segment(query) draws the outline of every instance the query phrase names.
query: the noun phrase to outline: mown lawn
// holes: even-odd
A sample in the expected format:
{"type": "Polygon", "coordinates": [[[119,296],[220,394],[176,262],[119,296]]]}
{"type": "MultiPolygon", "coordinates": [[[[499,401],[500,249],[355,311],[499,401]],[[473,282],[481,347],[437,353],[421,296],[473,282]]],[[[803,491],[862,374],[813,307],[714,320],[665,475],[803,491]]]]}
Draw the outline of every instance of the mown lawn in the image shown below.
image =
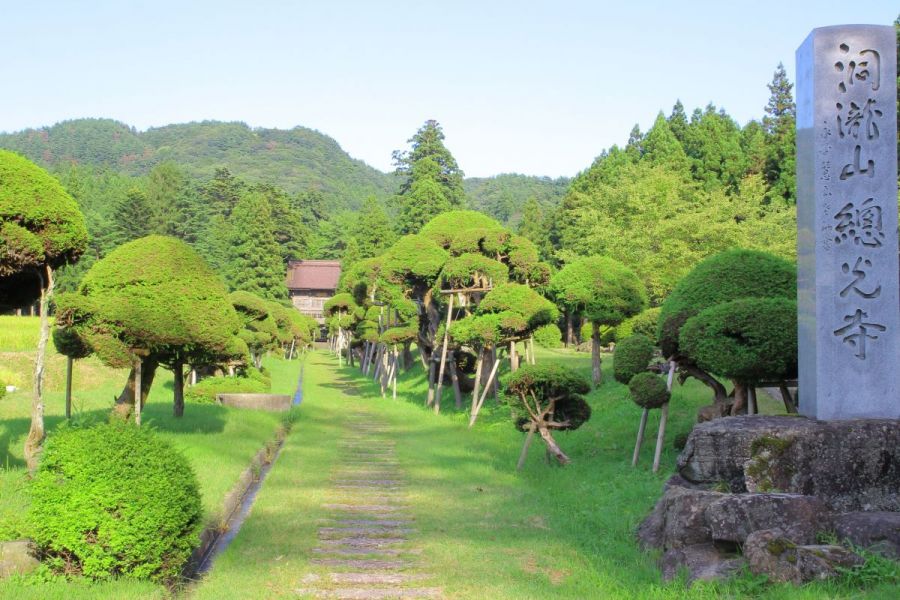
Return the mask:
{"type": "MultiPolygon", "coordinates": [[[[207,523],[217,523],[221,518],[219,512],[223,499],[257,451],[273,438],[275,431],[285,418],[282,414],[225,408],[221,406],[187,403],[183,419],[172,417],[172,373],[159,369],[143,417],[144,426],[153,428],[185,453],[197,472],[207,523]]],[[[0,540],[28,537],[27,510],[28,506],[27,481],[22,458],[22,447],[29,428],[31,393],[30,376],[35,352],[28,345],[37,338],[36,318],[0,318],[0,364],[20,378],[22,389],[0,399],[0,540]]],[[[106,368],[94,358],[76,361],[74,376],[74,418],[80,422],[107,419],[114,398],[121,390],[127,376],[127,371],[106,368]]],[[[157,586],[125,581],[102,585],[54,581],[36,586],[34,578],[0,583],[0,598],[140,598],[161,596],[165,591],[157,586]]],[[[54,352],[51,345],[48,355],[45,418],[48,435],[64,424],[64,379],[65,359],[54,352]]],[[[264,365],[271,371],[273,393],[294,394],[301,364],[268,357],[264,365]]]]}
{"type": "MultiPolygon", "coordinates": [[[[690,431],[697,407],[710,401],[707,389],[692,381],[674,392],[662,472],[651,474],[653,442],[646,444],[638,468],[629,466],[640,411],[627,398],[627,388],[611,380],[611,359],[604,360],[605,383],[589,397],[594,417],[578,431],[560,434],[558,441],[574,462],[562,469],[546,464],[541,446],[537,441],[522,472],[514,469],[523,438],[510,424],[506,407],[489,406],[473,430],[468,430],[466,412],[436,415],[422,406],[426,390],[419,365],[400,379],[398,400],[381,399],[376,387],[350,368],[339,369],[334,358],[319,352],[307,361],[304,404],[284,452],[263,487],[257,505],[232,547],[219,559],[208,578],[192,594],[197,598],[289,597],[300,586],[303,573],[317,570],[308,566],[309,551],[315,544],[316,519],[323,516],[320,506],[328,472],[335,461],[335,441],[346,412],[358,407],[380,412],[395,428],[398,452],[407,475],[409,497],[419,532],[413,541],[423,548],[423,570],[437,575],[428,585],[440,585],[448,598],[633,598],[664,599],[687,598],[895,598],[900,590],[889,583],[859,591],[844,581],[803,586],[773,585],[746,574],[727,583],[663,583],[655,566],[656,555],[641,552],[634,542],[634,530],[658,498],[678,455],[672,444],[677,433],[690,431]]],[[[541,351],[539,360],[556,360],[588,374],[588,356],[561,351],[541,351]]],[[[647,436],[654,440],[658,415],[653,414],[647,436]]],[[[765,402],[764,409],[777,410],[778,402],[765,402]]]]}

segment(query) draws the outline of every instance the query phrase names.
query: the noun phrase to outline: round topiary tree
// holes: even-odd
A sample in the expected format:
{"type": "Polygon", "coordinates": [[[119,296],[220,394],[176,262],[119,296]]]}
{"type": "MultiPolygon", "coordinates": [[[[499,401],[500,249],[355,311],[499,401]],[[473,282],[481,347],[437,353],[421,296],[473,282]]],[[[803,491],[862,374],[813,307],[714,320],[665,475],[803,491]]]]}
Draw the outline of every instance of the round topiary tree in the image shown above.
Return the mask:
{"type": "Polygon", "coordinates": [[[562,333],[559,328],[555,323],[549,323],[535,329],[533,336],[536,343],[541,347],[550,349],[562,347],[562,333]]]}
{"type": "Polygon", "coordinates": [[[170,367],[174,374],[174,411],[176,416],[183,414],[183,368],[185,364],[213,364],[223,357],[230,356],[240,324],[220,279],[194,250],[178,239],[164,236],[148,236],[122,245],[92,266],[76,292],[60,295],[58,301],[57,326],[77,336],[107,365],[120,368],[132,366],[128,381],[116,402],[116,412],[126,419],[135,411],[135,380],[139,371],[140,402],[142,406],[152,384],[158,366],[170,367]]]}
{"type": "Polygon", "coordinates": [[[40,330],[34,370],[30,430],[25,442],[24,457],[29,470],[33,471],[37,464],[37,456],[44,438],[43,407],[43,377],[45,353],[50,331],[48,308],[54,289],[54,272],[61,266],[75,262],[86,248],[88,236],[84,218],[75,201],[51,175],[33,163],[19,155],[0,149],[0,312],[23,307],[39,300],[40,330]]]}
{"type": "Polygon", "coordinates": [[[53,569],[66,574],[79,574],[94,579],[129,577],[171,584],[177,580],[184,564],[199,541],[202,513],[200,494],[195,474],[184,456],[151,430],[132,427],[115,422],[92,427],[62,429],[50,437],[31,487],[31,520],[34,540],[45,560],[53,569]]]}
{"type": "Polygon", "coordinates": [[[633,335],[638,334],[645,336],[655,343],[657,333],[659,316],[661,309],[660,307],[651,307],[623,321],[620,325],[615,328],[615,341],[623,340],[633,335]]]}
{"type": "Polygon", "coordinates": [[[600,355],[601,335],[600,326],[616,326],[627,318],[640,312],[647,304],[646,290],[639,278],[626,266],[611,258],[599,256],[580,258],[566,266],[550,279],[549,292],[560,307],[569,315],[584,316],[592,325],[592,379],[595,386],[601,383],[601,359],[600,355]]]}
{"type": "Polygon", "coordinates": [[[614,361],[613,366],[614,378],[619,382],[627,385],[635,375],[645,372],[654,354],[654,346],[650,339],[643,335],[638,334],[626,338],[617,344],[614,351],[614,361]]]}
{"type": "Polygon", "coordinates": [[[679,344],[681,351],[695,361],[699,367],[709,372],[733,380],[735,394],[734,414],[746,405],[748,388],[762,382],[782,381],[796,377],[798,354],[796,301],[785,298],[745,298],[715,305],[688,319],[681,329],[679,344]]]}
{"type": "Polygon", "coordinates": [[[513,416],[519,429],[528,432],[519,461],[518,469],[523,465],[533,433],[538,431],[550,454],[562,465],[568,464],[571,460],[558,446],[552,435],[552,430],[575,430],[591,418],[591,408],[582,395],[590,391],[590,383],[575,372],[555,364],[525,365],[509,377],[504,397],[513,410],[513,416]]]}
{"type": "Polygon", "coordinates": [[[644,409],[655,409],[660,408],[668,402],[671,395],[663,378],[658,375],[646,371],[635,374],[631,379],[628,384],[631,397],[635,404],[644,409]]]}
{"type": "Polygon", "coordinates": [[[726,402],[727,393],[723,385],[698,365],[695,360],[680,348],[680,332],[687,320],[712,306],[743,298],[796,298],[796,269],[793,264],[777,256],[756,250],[734,249],[717,254],[702,261],[676,285],[661,307],[657,332],[657,337],[664,356],[670,360],[676,361],[683,376],[692,376],[703,382],[713,390],[716,403],[721,405],[726,402]]]}

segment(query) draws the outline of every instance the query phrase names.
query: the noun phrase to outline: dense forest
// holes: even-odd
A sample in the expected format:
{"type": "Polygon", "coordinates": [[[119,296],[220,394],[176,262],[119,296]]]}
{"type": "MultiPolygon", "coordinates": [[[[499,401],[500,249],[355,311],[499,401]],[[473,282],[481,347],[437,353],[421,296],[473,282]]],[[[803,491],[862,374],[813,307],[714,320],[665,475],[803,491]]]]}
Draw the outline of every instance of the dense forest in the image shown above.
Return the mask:
{"type": "Polygon", "coordinates": [[[92,263],[123,243],[154,232],[176,236],[194,246],[232,285],[274,298],[283,297],[283,264],[296,257],[342,259],[346,265],[381,253],[400,235],[412,232],[441,212],[466,208],[482,211],[535,242],[543,258],[557,268],[581,255],[604,254],[627,264],[645,280],[653,303],[658,305],[679,278],[702,258],[730,247],[764,248],[791,259],[795,252],[794,149],[795,110],[791,84],[780,64],[769,85],[770,99],[761,118],[740,126],[725,110],[711,105],[688,112],[679,100],[667,115],[661,111],[652,127],[644,133],[635,125],[626,144],[603,150],[594,162],[572,180],[510,174],[468,180],[444,142],[444,133],[437,121],[428,121],[408,140],[409,148],[393,152],[395,172],[385,174],[347,155],[334,140],[311,129],[252,129],[241,123],[203,122],[157,128],[142,132],[111,120],[91,119],[65,122],[47,128],[0,135],[0,146],[19,152],[48,168],[78,201],[89,222],[90,249],[83,260],[60,279],[62,289],[71,288],[92,263]]]}

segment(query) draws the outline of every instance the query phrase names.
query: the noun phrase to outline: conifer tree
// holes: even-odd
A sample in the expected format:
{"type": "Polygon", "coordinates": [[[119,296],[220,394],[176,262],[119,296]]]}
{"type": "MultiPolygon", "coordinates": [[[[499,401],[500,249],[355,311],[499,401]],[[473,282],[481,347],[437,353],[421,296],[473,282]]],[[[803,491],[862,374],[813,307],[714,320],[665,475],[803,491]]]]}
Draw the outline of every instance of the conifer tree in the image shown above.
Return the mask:
{"type": "Polygon", "coordinates": [[[112,215],[113,227],[110,238],[110,245],[114,247],[154,233],[154,226],[158,218],[152,208],[145,192],[137,188],[132,188],[116,204],[112,215]]]}
{"type": "Polygon", "coordinates": [[[370,196],[365,199],[354,229],[354,236],[360,258],[368,258],[380,255],[395,242],[396,236],[390,220],[380,202],[374,196],[370,196]]]}
{"type": "Polygon", "coordinates": [[[672,131],[664,115],[660,111],[653,126],[647,133],[643,141],[643,158],[656,165],[662,165],[675,170],[685,170],[688,166],[688,159],[681,144],[672,131]]]}
{"type": "Polygon", "coordinates": [[[682,103],[679,98],[676,102],[668,119],[669,126],[676,139],[683,144],[685,140],[686,130],[688,126],[688,120],[682,103]]]}
{"type": "Polygon", "coordinates": [[[770,97],[765,109],[766,115],[763,119],[762,124],[767,134],[768,146],[765,170],[765,178],[770,187],[768,195],[769,199],[779,198],[795,203],[795,191],[796,109],[792,94],[793,84],[789,82],[783,66],[780,62],[768,87],[770,91],[770,97]]]}
{"type": "Polygon", "coordinates": [[[278,244],[275,238],[275,229],[269,204],[261,193],[248,193],[237,202],[228,221],[229,234],[226,273],[230,289],[246,291],[266,299],[279,300],[286,298],[285,273],[278,244]]]}
{"type": "Polygon", "coordinates": [[[549,260],[553,251],[551,240],[551,229],[543,210],[535,197],[531,197],[525,203],[522,210],[522,218],[519,224],[517,232],[534,243],[538,250],[542,260],[549,260]]]}
{"type": "Polygon", "coordinates": [[[463,189],[463,174],[449,150],[443,145],[444,135],[438,121],[428,120],[408,142],[412,145],[408,152],[394,151],[393,158],[396,169],[395,173],[405,178],[400,189],[400,233],[414,233],[429,220],[440,213],[465,207],[465,193],[463,189]]]}

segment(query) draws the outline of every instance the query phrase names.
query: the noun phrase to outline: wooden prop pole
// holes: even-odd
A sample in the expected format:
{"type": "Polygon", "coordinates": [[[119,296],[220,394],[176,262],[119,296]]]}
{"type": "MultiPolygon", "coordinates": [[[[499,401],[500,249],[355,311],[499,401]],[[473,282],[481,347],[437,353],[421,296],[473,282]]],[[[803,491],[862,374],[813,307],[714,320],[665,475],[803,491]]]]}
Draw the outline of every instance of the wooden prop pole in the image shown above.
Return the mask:
{"type": "Polygon", "coordinates": [[[520,470],[524,465],[528,452],[531,443],[535,432],[535,427],[534,423],[530,423],[520,455],[517,463],[516,470],[520,470]]]}
{"type": "Polygon", "coordinates": [[[447,354],[449,337],[449,328],[451,323],[454,295],[449,295],[448,307],[445,325],[445,331],[443,339],[442,349],[434,402],[434,407],[435,413],[440,413],[440,407],[443,383],[443,379],[447,354]]]}
{"type": "Polygon", "coordinates": [[[469,428],[473,426],[477,418],[477,416],[482,406],[491,387],[495,377],[500,363],[500,359],[495,359],[486,384],[478,403],[475,406],[470,417],[469,428]]]}
{"type": "Polygon", "coordinates": [[[633,467],[637,465],[641,446],[643,442],[644,438],[649,411],[649,408],[644,408],[642,412],[637,438],[633,454],[632,465],[633,467]]]}
{"type": "MultiPolygon", "coordinates": [[[[661,416],[659,426],[652,470],[654,473],[658,472],[663,444],[664,444],[665,432],[668,416],[669,404],[668,402],[661,407],[661,416]]],[[[667,390],[671,393],[676,365],[675,361],[670,361],[669,366],[669,371],[667,379],[667,390]]]]}
{"type": "Polygon", "coordinates": [[[73,357],[67,357],[66,376],[65,399],[65,411],[66,419],[71,419],[72,390],[73,357]]]}

